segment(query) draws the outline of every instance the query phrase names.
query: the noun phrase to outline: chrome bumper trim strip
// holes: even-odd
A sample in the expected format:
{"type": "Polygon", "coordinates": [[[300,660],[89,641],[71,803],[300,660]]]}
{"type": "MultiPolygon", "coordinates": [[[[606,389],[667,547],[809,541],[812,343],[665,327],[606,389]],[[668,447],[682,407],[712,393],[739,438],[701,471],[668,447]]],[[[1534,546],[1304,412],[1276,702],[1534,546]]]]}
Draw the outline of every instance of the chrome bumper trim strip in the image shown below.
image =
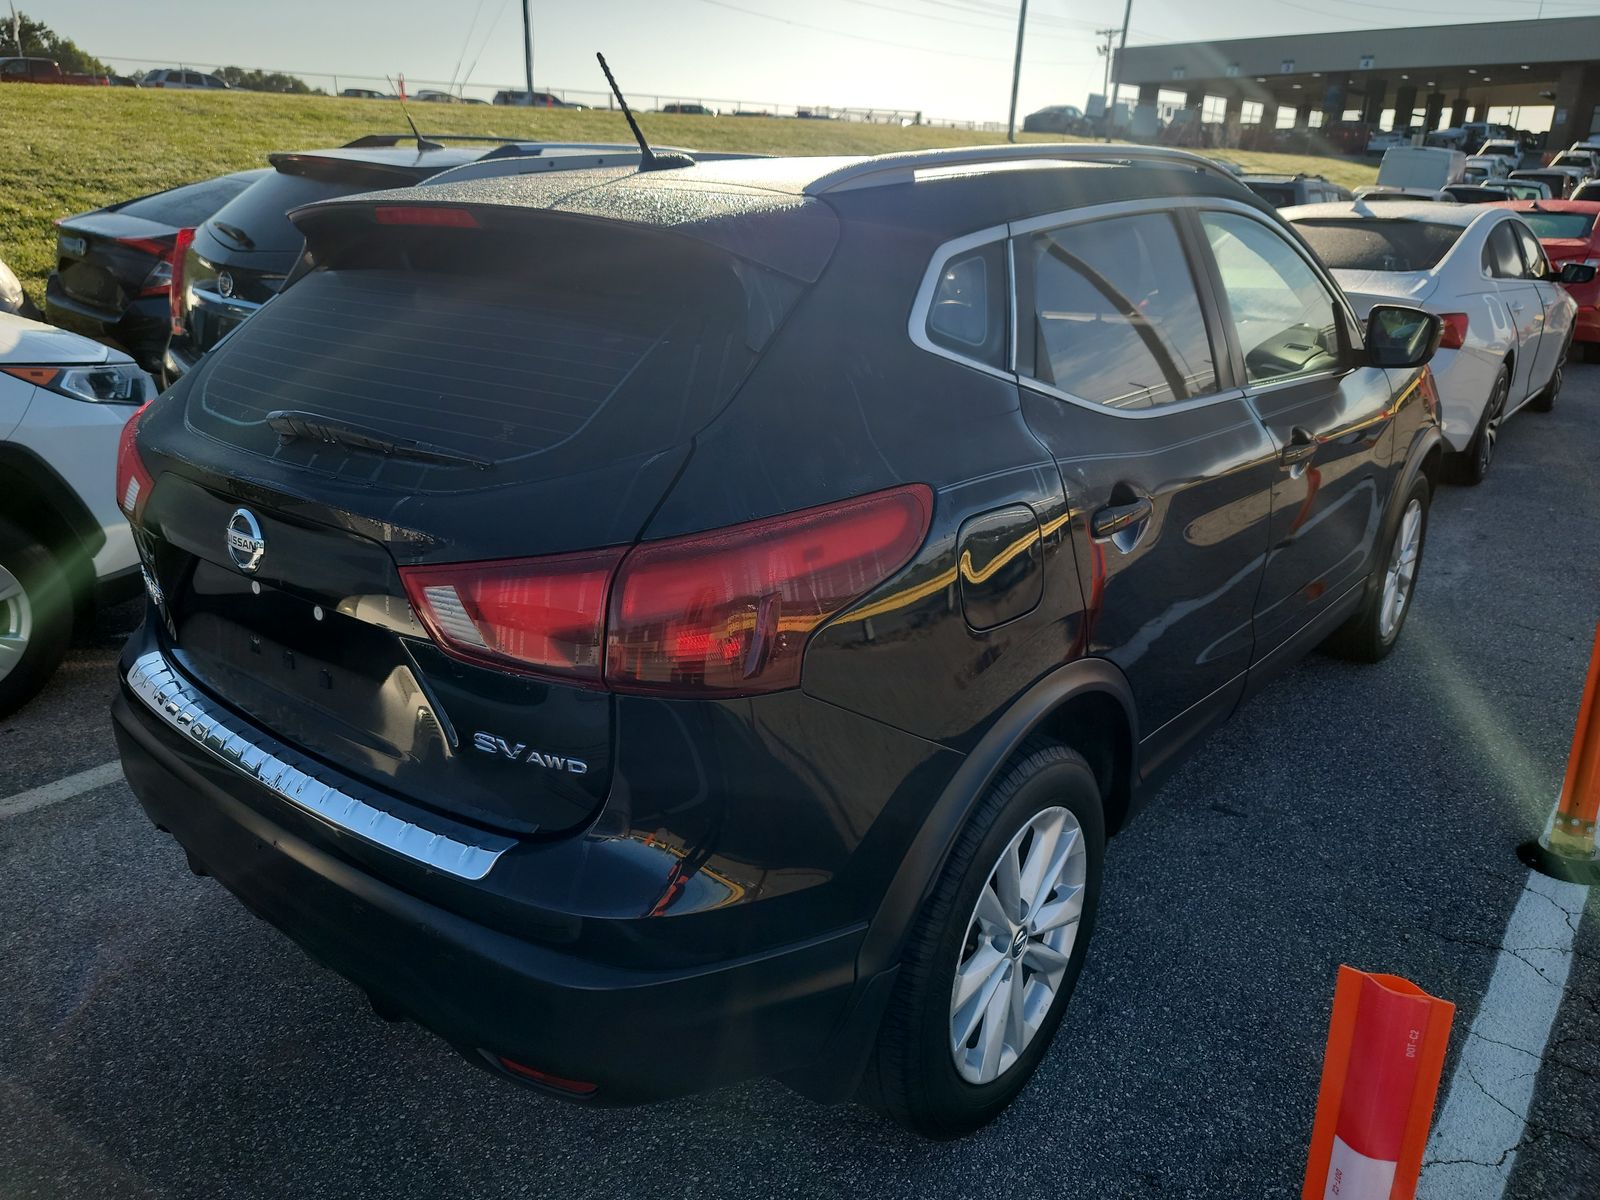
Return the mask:
{"type": "Polygon", "coordinates": [[[126,675],[129,688],[168,725],[279,798],[342,831],[429,868],[466,880],[483,880],[503,852],[515,844],[510,839],[484,834],[474,844],[402,819],[354,794],[349,782],[334,786],[317,776],[330,774],[327,769],[264,736],[202,695],[178,674],[160,651],[151,651],[137,658],[126,675]]]}

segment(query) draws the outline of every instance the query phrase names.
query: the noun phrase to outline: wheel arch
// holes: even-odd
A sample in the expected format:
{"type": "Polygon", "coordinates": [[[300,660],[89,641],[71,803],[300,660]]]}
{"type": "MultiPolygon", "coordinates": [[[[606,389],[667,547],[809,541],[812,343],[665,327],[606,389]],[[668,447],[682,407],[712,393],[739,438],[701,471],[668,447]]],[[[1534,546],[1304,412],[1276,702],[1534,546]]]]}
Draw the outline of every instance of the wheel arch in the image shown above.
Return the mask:
{"type": "Polygon", "coordinates": [[[29,449],[12,443],[0,443],[0,476],[12,485],[0,490],[0,517],[28,531],[53,553],[67,571],[75,599],[84,600],[92,596],[95,580],[93,557],[105,543],[105,533],[79,496],[46,462],[29,449]]]}
{"type": "Polygon", "coordinates": [[[1120,668],[1104,658],[1081,658],[1056,669],[1017,698],[970,752],[933,805],[885,893],[862,948],[860,967],[863,976],[893,967],[908,928],[939,875],[971,813],[1016,753],[1032,738],[1042,736],[1058,741],[1086,757],[1101,786],[1108,834],[1121,828],[1132,810],[1137,777],[1134,756],[1138,741],[1138,723],[1132,690],[1120,668]]]}

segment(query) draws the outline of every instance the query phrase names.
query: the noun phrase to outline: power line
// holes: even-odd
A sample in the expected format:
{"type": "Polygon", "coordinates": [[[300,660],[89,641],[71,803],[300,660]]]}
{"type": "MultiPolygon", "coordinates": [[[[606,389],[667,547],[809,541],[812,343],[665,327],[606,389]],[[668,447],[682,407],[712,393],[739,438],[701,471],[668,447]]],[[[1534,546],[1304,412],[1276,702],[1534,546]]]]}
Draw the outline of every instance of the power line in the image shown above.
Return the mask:
{"type": "MultiPolygon", "coordinates": [[[[985,25],[953,18],[918,12],[914,10],[896,7],[871,0],[844,0],[844,2],[913,17],[919,20],[935,21],[993,32],[1001,32],[1002,27],[998,25],[985,25]]],[[[1077,34],[1061,33],[1045,33],[1038,36],[1077,40],[1077,34]]],[[[979,15],[975,10],[973,15],[979,15]]]]}

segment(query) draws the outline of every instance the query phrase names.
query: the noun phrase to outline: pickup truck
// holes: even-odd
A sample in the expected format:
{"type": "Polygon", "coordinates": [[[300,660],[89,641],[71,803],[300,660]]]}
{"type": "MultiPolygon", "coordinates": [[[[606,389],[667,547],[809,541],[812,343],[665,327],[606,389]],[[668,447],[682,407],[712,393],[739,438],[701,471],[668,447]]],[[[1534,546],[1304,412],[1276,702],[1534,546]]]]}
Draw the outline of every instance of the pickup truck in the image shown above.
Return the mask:
{"type": "Polygon", "coordinates": [[[84,86],[110,86],[110,77],[105,75],[63,73],[58,63],[49,59],[33,57],[2,57],[0,61],[0,83],[24,82],[84,86]]]}

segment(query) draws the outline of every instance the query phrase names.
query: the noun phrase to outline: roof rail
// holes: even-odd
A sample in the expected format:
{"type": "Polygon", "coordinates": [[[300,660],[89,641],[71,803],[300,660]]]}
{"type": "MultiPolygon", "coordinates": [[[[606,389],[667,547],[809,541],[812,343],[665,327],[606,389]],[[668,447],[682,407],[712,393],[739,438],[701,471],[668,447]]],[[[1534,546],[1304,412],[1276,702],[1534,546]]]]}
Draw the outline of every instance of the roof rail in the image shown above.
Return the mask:
{"type": "Polygon", "coordinates": [[[972,166],[976,168],[1039,160],[1129,165],[1135,164],[1192,169],[1236,181],[1236,175],[1211,159],[1187,151],[1164,147],[1091,143],[1024,143],[904,152],[866,158],[820,176],[805,187],[805,194],[814,195],[912,182],[920,169],[972,166]]]}

